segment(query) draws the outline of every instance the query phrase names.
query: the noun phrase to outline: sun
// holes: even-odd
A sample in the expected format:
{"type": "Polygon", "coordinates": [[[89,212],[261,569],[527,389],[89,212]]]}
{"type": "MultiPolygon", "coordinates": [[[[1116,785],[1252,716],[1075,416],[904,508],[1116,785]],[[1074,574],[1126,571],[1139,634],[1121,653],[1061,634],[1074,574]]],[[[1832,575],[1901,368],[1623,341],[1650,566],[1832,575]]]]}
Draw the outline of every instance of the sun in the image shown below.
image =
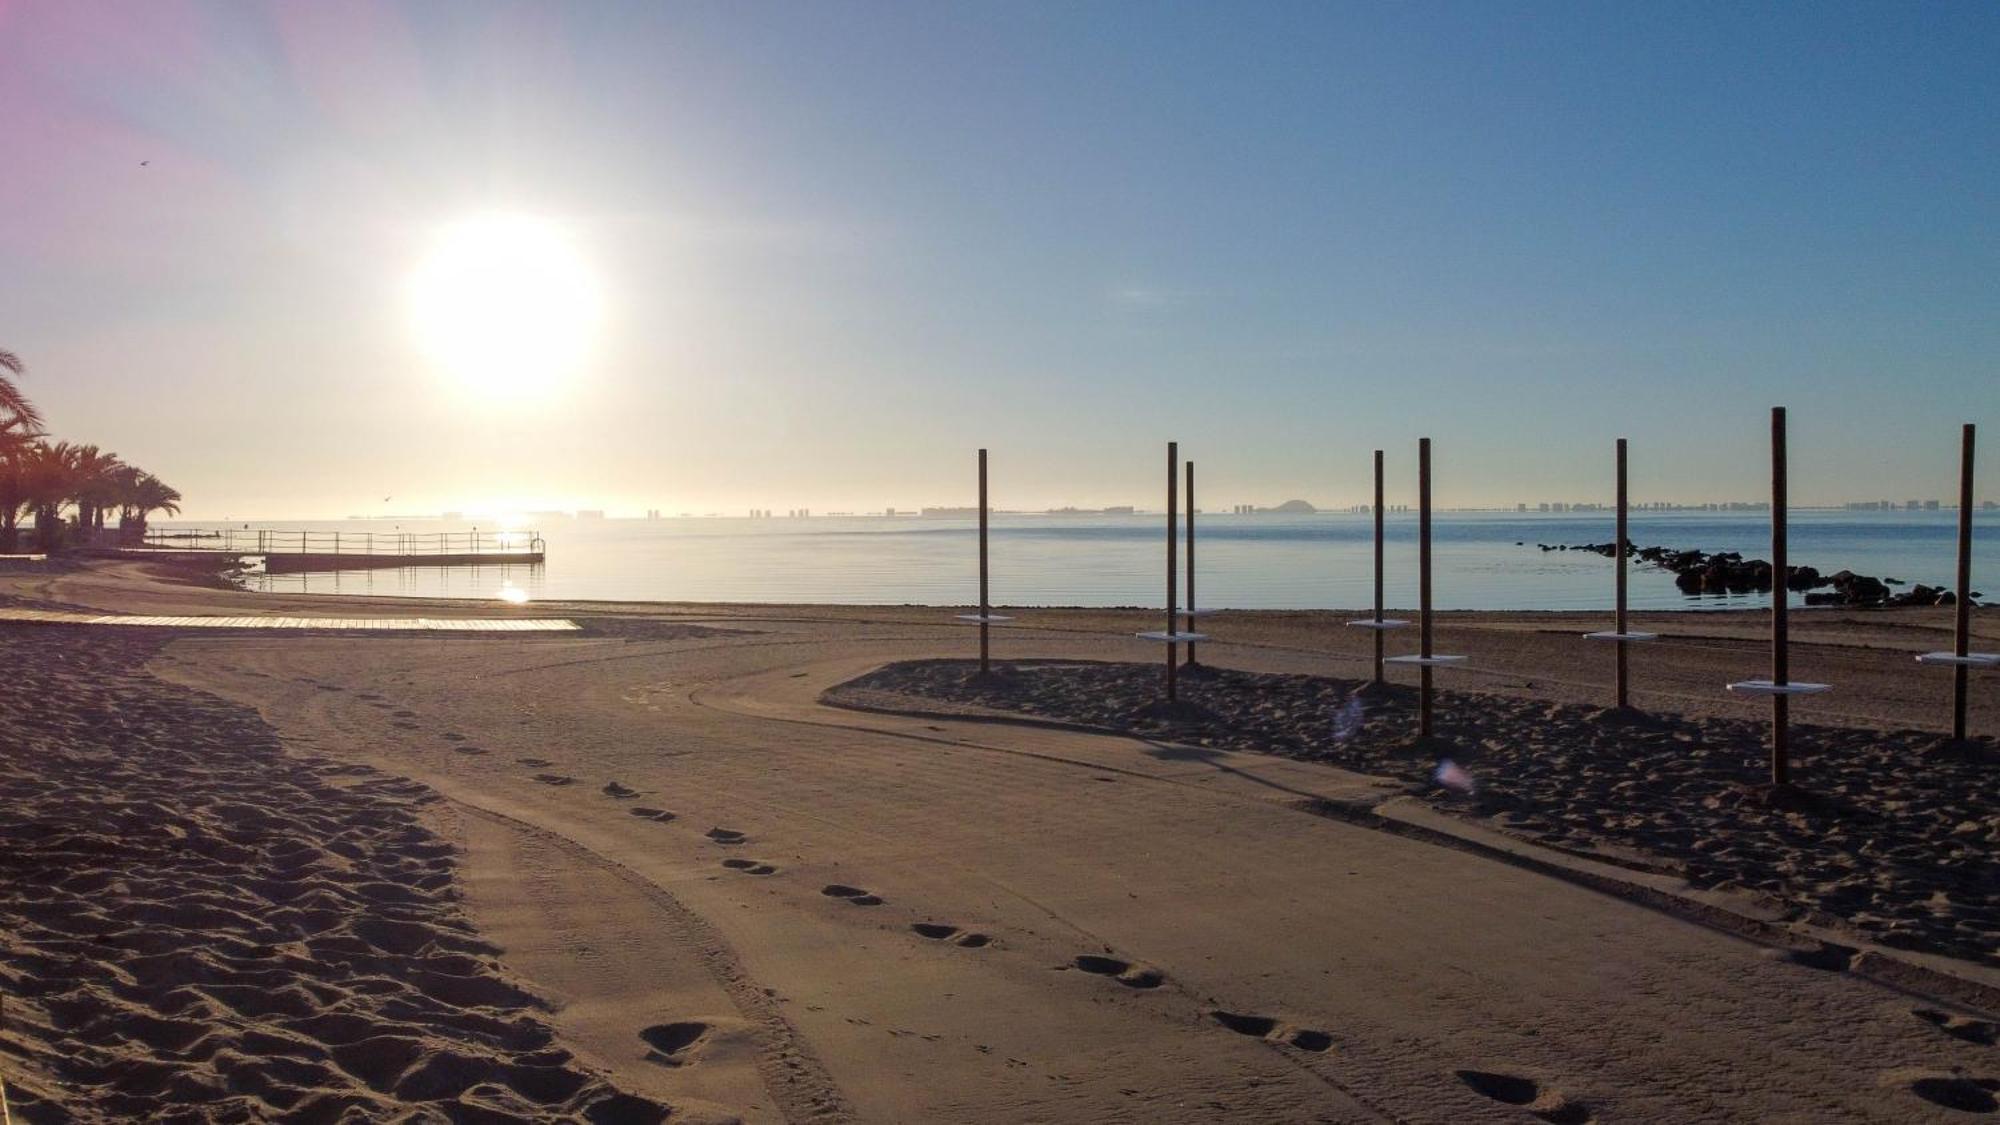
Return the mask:
{"type": "Polygon", "coordinates": [[[408,291],[410,317],[420,348],[435,362],[486,394],[515,394],[549,388],[578,368],[594,342],[602,315],[600,290],[588,264],[560,224],[531,215],[495,212],[468,217],[443,228],[411,276],[408,291]]]}

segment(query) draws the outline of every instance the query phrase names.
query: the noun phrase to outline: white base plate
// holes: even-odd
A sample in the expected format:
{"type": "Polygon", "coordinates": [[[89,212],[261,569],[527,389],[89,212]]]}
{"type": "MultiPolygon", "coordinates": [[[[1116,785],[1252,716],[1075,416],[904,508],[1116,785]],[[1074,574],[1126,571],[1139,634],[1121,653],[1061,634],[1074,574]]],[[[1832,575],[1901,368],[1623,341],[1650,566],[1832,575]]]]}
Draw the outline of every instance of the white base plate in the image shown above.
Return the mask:
{"type": "Polygon", "coordinates": [[[1197,642],[1208,640],[1208,635],[1200,633],[1152,631],[1134,634],[1137,638],[1172,644],[1197,642]]]}
{"type": "Polygon", "coordinates": [[[1613,631],[1590,632],[1583,635],[1585,639],[1616,642],[1620,643],[1635,642],[1644,642],[1656,640],[1658,635],[1654,633],[1640,632],[1632,632],[1620,633],[1613,631]]]}
{"type": "Polygon", "coordinates": [[[1178,616],[1189,617],[1205,617],[1224,612],[1223,610],[1214,608],[1208,609],[1192,609],[1179,611],[1178,616]]]}
{"type": "Polygon", "coordinates": [[[1428,657],[1412,654],[1384,658],[1386,663],[1391,663],[1422,666],[1443,666],[1464,663],[1469,658],[1462,655],[1433,655],[1428,657]]]}
{"type": "Polygon", "coordinates": [[[1778,684],[1768,680],[1753,680],[1731,683],[1726,686],[1728,691],[1739,694],[1766,695],[1818,694],[1831,690],[1832,685],[1823,683],[1793,682],[1778,684]]]}
{"type": "Polygon", "coordinates": [[[1411,624],[1408,620],[1398,619],[1363,619],[1346,622],[1347,626],[1375,630],[1391,630],[1405,628],[1411,624]]]}
{"type": "Polygon", "coordinates": [[[1986,653],[1972,653],[1962,656],[1947,652],[1933,652],[1919,655],[1915,658],[1918,663],[1936,665],[1966,666],[1976,668],[1989,668],[2000,666],[2000,654],[1986,653]]]}
{"type": "Polygon", "coordinates": [[[1014,617],[996,615],[962,614],[955,616],[956,620],[972,623],[1003,623],[1013,621],[1014,617]]]}

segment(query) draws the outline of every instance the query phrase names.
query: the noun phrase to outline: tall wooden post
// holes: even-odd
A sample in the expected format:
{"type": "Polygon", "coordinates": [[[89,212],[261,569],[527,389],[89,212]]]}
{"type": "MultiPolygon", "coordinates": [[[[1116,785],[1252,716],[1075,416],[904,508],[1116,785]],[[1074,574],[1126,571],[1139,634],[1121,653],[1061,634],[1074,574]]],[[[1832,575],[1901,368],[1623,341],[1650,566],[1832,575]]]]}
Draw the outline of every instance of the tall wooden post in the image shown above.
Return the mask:
{"type": "Polygon", "coordinates": [[[1961,473],[1958,518],[1958,542],[1954,626],[1954,655],[1961,659],[1954,667],[1953,724],[1953,741],[1962,742],[1967,738],[1968,689],[1969,667],[1962,658],[1968,657],[1970,638],[1969,624],[1973,518],[1975,425],[1966,422],[1962,430],[1961,473]]]}
{"type": "Polygon", "coordinates": [[[1622,638],[1612,645],[1615,653],[1615,707],[1622,711],[1629,707],[1627,643],[1623,639],[1628,633],[1627,595],[1628,591],[1627,558],[1629,548],[1628,529],[1627,440],[1621,437],[1616,440],[1616,584],[1615,631],[1622,638]]]}
{"type": "Polygon", "coordinates": [[[1419,517],[1420,655],[1425,661],[1420,668],[1419,737],[1427,739],[1433,737],[1433,668],[1428,661],[1433,655],[1430,439],[1426,437],[1419,440],[1419,517]]]}
{"type": "MultiPolygon", "coordinates": [[[[1195,481],[1195,463],[1190,460],[1185,465],[1185,482],[1186,594],[1185,632],[1195,633],[1196,584],[1195,579],[1195,524],[1196,520],[1195,481]]],[[[1190,640],[1187,644],[1186,666],[1193,667],[1197,664],[1196,643],[1190,640]]]]}
{"type": "Polygon", "coordinates": [[[989,602],[988,531],[988,496],[987,449],[981,448],[978,452],[979,532],[979,548],[980,618],[979,625],[980,647],[980,672],[984,674],[990,672],[989,653],[989,636],[991,609],[989,602]]]}
{"type": "Polygon", "coordinates": [[[1384,604],[1384,452],[1378,449],[1374,453],[1374,618],[1379,627],[1372,628],[1374,649],[1373,682],[1377,686],[1385,684],[1384,668],[1385,650],[1384,630],[1378,624],[1383,620],[1384,604]]]}
{"type": "MultiPolygon", "coordinates": [[[[1166,581],[1165,630],[1170,637],[1176,630],[1177,590],[1177,489],[1178,465],[1177,442],[1169,442],[1167,448],[1166,565],[1166,581]]],[[[1167,699],[1171,703],[1177,700],[1177,679],[1178,645],[1170,641],[1167,645],[1165,677],[1167,699]]]]}
{"type": "Polygon", "coordinates": [[[1773,407],[1771,412],[1772,494],[1772,514],[1771,518],[1773,602],[1771,664],[1771,683],[1781,690],[1772,695],[1772,726],[1770,756],[1770,778],[1773,785],[1789,785],[1789,697],[1782,689],[1789,683],[1788,654],[1789,597],[1787,547],[1787,484],[1786,413],[1784,407],[1773,407]]]}

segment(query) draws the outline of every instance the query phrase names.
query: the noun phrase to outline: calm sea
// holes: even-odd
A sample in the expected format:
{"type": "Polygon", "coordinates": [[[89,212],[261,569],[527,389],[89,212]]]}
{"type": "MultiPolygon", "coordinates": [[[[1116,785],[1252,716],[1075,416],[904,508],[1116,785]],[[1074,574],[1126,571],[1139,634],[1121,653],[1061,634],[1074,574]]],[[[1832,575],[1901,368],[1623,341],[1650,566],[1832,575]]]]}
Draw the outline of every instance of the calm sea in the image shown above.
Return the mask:
{"type": "MultiPolygon", "coordinates": [[[[964,604],[977,601],[976,524],[972,520],[813,517],[764,519],[674,518],[659,520],[557,519],[537,526],[547,543],[547,562],[541,566],[425,568],[251,577],[254,590],[372,595],[743,602],[964,604]]],[[[1440,609],[1600,609],[1612,604],[1612,560],[1584,552],[1540,552],[1535,544],[1604,542],[1613,536],[1611,519],[1601,514],[1443,513],[1434,518],[1434,596],[1440,609]]],[[[1198,518],[1197,605],[1224,608],[1361,608],[1371,603],[1371,519],[1364,515],[1213,515],[1198,518]]],[[[1164,601],[1164,516],[994,516],[991,528],[992,596],[995,605],[1158,606],[1164,601]]],[[[1954,512],[1851,512],[1796,511],[1791,518],[1793,563],[1948,586],[1954,568],[1954,512]]],[[[1768,557],[1768,522],[1763,514],[1684,513],[1634,514],[1634,542],[1768,557]]],[[[1766,604],[1762,597],[1687,597],[1662,572],[1634,565],[1629,596],[1635,609],[1736,608],[1766,604]]],[[[1416,517],[1399,514],[1387,518],[1387,602],[1405,608],[1416,603],[1416,517]]],[[[471,522],[357,521],[254,523],[248,527],[387,533],[469,529],[471,522]]],[[[1977,521],[1984,557],[1975,552],[1975,588],[2000,597],[2000,560],[1993,551],[1995,512],[1977,521]]]]}

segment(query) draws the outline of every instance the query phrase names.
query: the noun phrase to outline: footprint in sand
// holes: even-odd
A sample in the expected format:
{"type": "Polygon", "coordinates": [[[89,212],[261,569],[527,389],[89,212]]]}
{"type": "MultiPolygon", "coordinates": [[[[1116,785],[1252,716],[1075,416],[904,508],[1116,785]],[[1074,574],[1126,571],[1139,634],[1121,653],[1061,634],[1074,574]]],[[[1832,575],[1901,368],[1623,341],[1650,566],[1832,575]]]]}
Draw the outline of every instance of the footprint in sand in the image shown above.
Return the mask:
{"type": "Polygon", "coordinates": [[[733,858],[721,861],[721,866],[732,870],[736,870],[750,875],[765,876],[776,874],[779,869],[772,865],[754,860],[738,858],[733,858]]]}
{"type": "Polygon", "coordinates": [[[547,773],[535,774],[533,779],[547,785],[559,787],[573,785],[576,779],[570,776],[547,773]]]}
{"type": "Polygon", "coordinates": [[[461,744],[453,747],[453,752],[464,755],[484,755],[488,753],[487,749],[474,745],[461,744]]]}
{"type": "Polygon", "coordinates": [[[676,819],[676,814],[667,810],[649,807],[635,807],[628,810],[629,814],[633,816],[665,823],[676,819]]]}
{"type": "Polygon", "coordinates": [[[629,799],[638,796],[640,791],[625,786],[614,780],[604,785],[601,790],[606,795],[615,799],[629,799]]]}
{"type": "Polygon", "coordinates": [[[467,736],[457,732],[444,732],[439,736],[444,740],[454,742],[463,742],[467,736]]]}
{"type": "Polygon", "coordinates": [[[534,757],[524,757],[522,758],[517,758],[517,763],[532,768],[545,768],[555,764],[550,760],[534,757]]]}
{"type": "Polygon", "coordinates": [[[1765,952],[1764,957],[1827,972],[1846,972],[1858,950],[1851,947],[1820,941],[1816,947],[1807,949],[1773,949],[1765,952]]]}
{"type": "Polygon", "coordinates": [[[738,845],[746,842],[748,838],[745,833],[735,830],[719,827],[713,827],[704,835],[713,842],[724,845],[738,845]]]}
{"type": "Polygon", "coordinates": [[[1331,1035],[1321,1030],[1288,1027],[1271,1017],[1242,1014],[1213,1009],[1209,1014],[1217,1023],[1238,1034],[1289,1045],[1306,1051],[1325,1052],[1334,1044],[1331,1035]]]}
{"type": "Polygon", "coordinates": [[[1521,1108],[1536,1118],[1554,1125],[1587,1125],[1593,1119],[1590,1110],[1582,1103],[1570,1101],[1560,1091],[1545,1088],[1531,1078],[1495,1072],[1462,1069],[1455,1072],[1460,1081],[1477,1093],[1494,1101],[1521,1108]]]}
{"type": "Polygon", "coordinates": [[[1911,1010],[1912,1015],[1932,1025],[1945,1034],[1963,1041],[1984,1046],[1993,1046],[2000,1042],[2000,1027],[1991,1022],[1945,1012],[1937,1009],[1919,1008],[1911,1010]]]}
{"type": "Polygon", "coordinates": [[[992,941],[991,937],[982,933],[967,931],[950,924],[921,922],[912,924],[911,929],[919,935],[927,939],[937,941],[949,941],[953,944],[967,948],[980,948],[988,945],[992,941]]]}
{"type": "Polygon", "coordinates": [[[1911,1092],[1926,1101],[1945,1108],[1972,1114],[1992,1114],[2000,1110],[2000,1099],[1996,1099],[1995,1092],[2000,1090],[2000,1080],[1989,1078],[1944,1077],[1939,1076],[1920,1079],[1910,1084],[1911,1092]]]}
{"type": "Polygon", "coordinates": [[[411,710],[405,709],[399,709],[392,712],[392,717],[403,719],[411,719],[416,717],[417,713],[411,710]]]}
{"type": "Polygon", "coordinates": [[[1077,956],[1073,963],[1074,967],[1091,974],[1111,977],[1126,987],[1137,989],[1151,989],[1159,987],[1165,981],[1165,974],[1160,970],[1150,966],[1140,965],[1107,956],[1085,954],[1077,956]]]}
{"type": "Polygon", "coordinates": [[[863,889],[841,884],[830,884],[823,887],[821,893],[826,896],[843,899],[853,905],[868,906],[880,905],[886,900],[863,889]]]}
{"type": "Polygon", "coordinates": [[[650,1061],[677,1067],[693,1061],[711,1030],[707,1024],[697,1021],[682,1021],[649,1026],[638,1033],[650,1049],[645,1057],[650,1061]]]}

